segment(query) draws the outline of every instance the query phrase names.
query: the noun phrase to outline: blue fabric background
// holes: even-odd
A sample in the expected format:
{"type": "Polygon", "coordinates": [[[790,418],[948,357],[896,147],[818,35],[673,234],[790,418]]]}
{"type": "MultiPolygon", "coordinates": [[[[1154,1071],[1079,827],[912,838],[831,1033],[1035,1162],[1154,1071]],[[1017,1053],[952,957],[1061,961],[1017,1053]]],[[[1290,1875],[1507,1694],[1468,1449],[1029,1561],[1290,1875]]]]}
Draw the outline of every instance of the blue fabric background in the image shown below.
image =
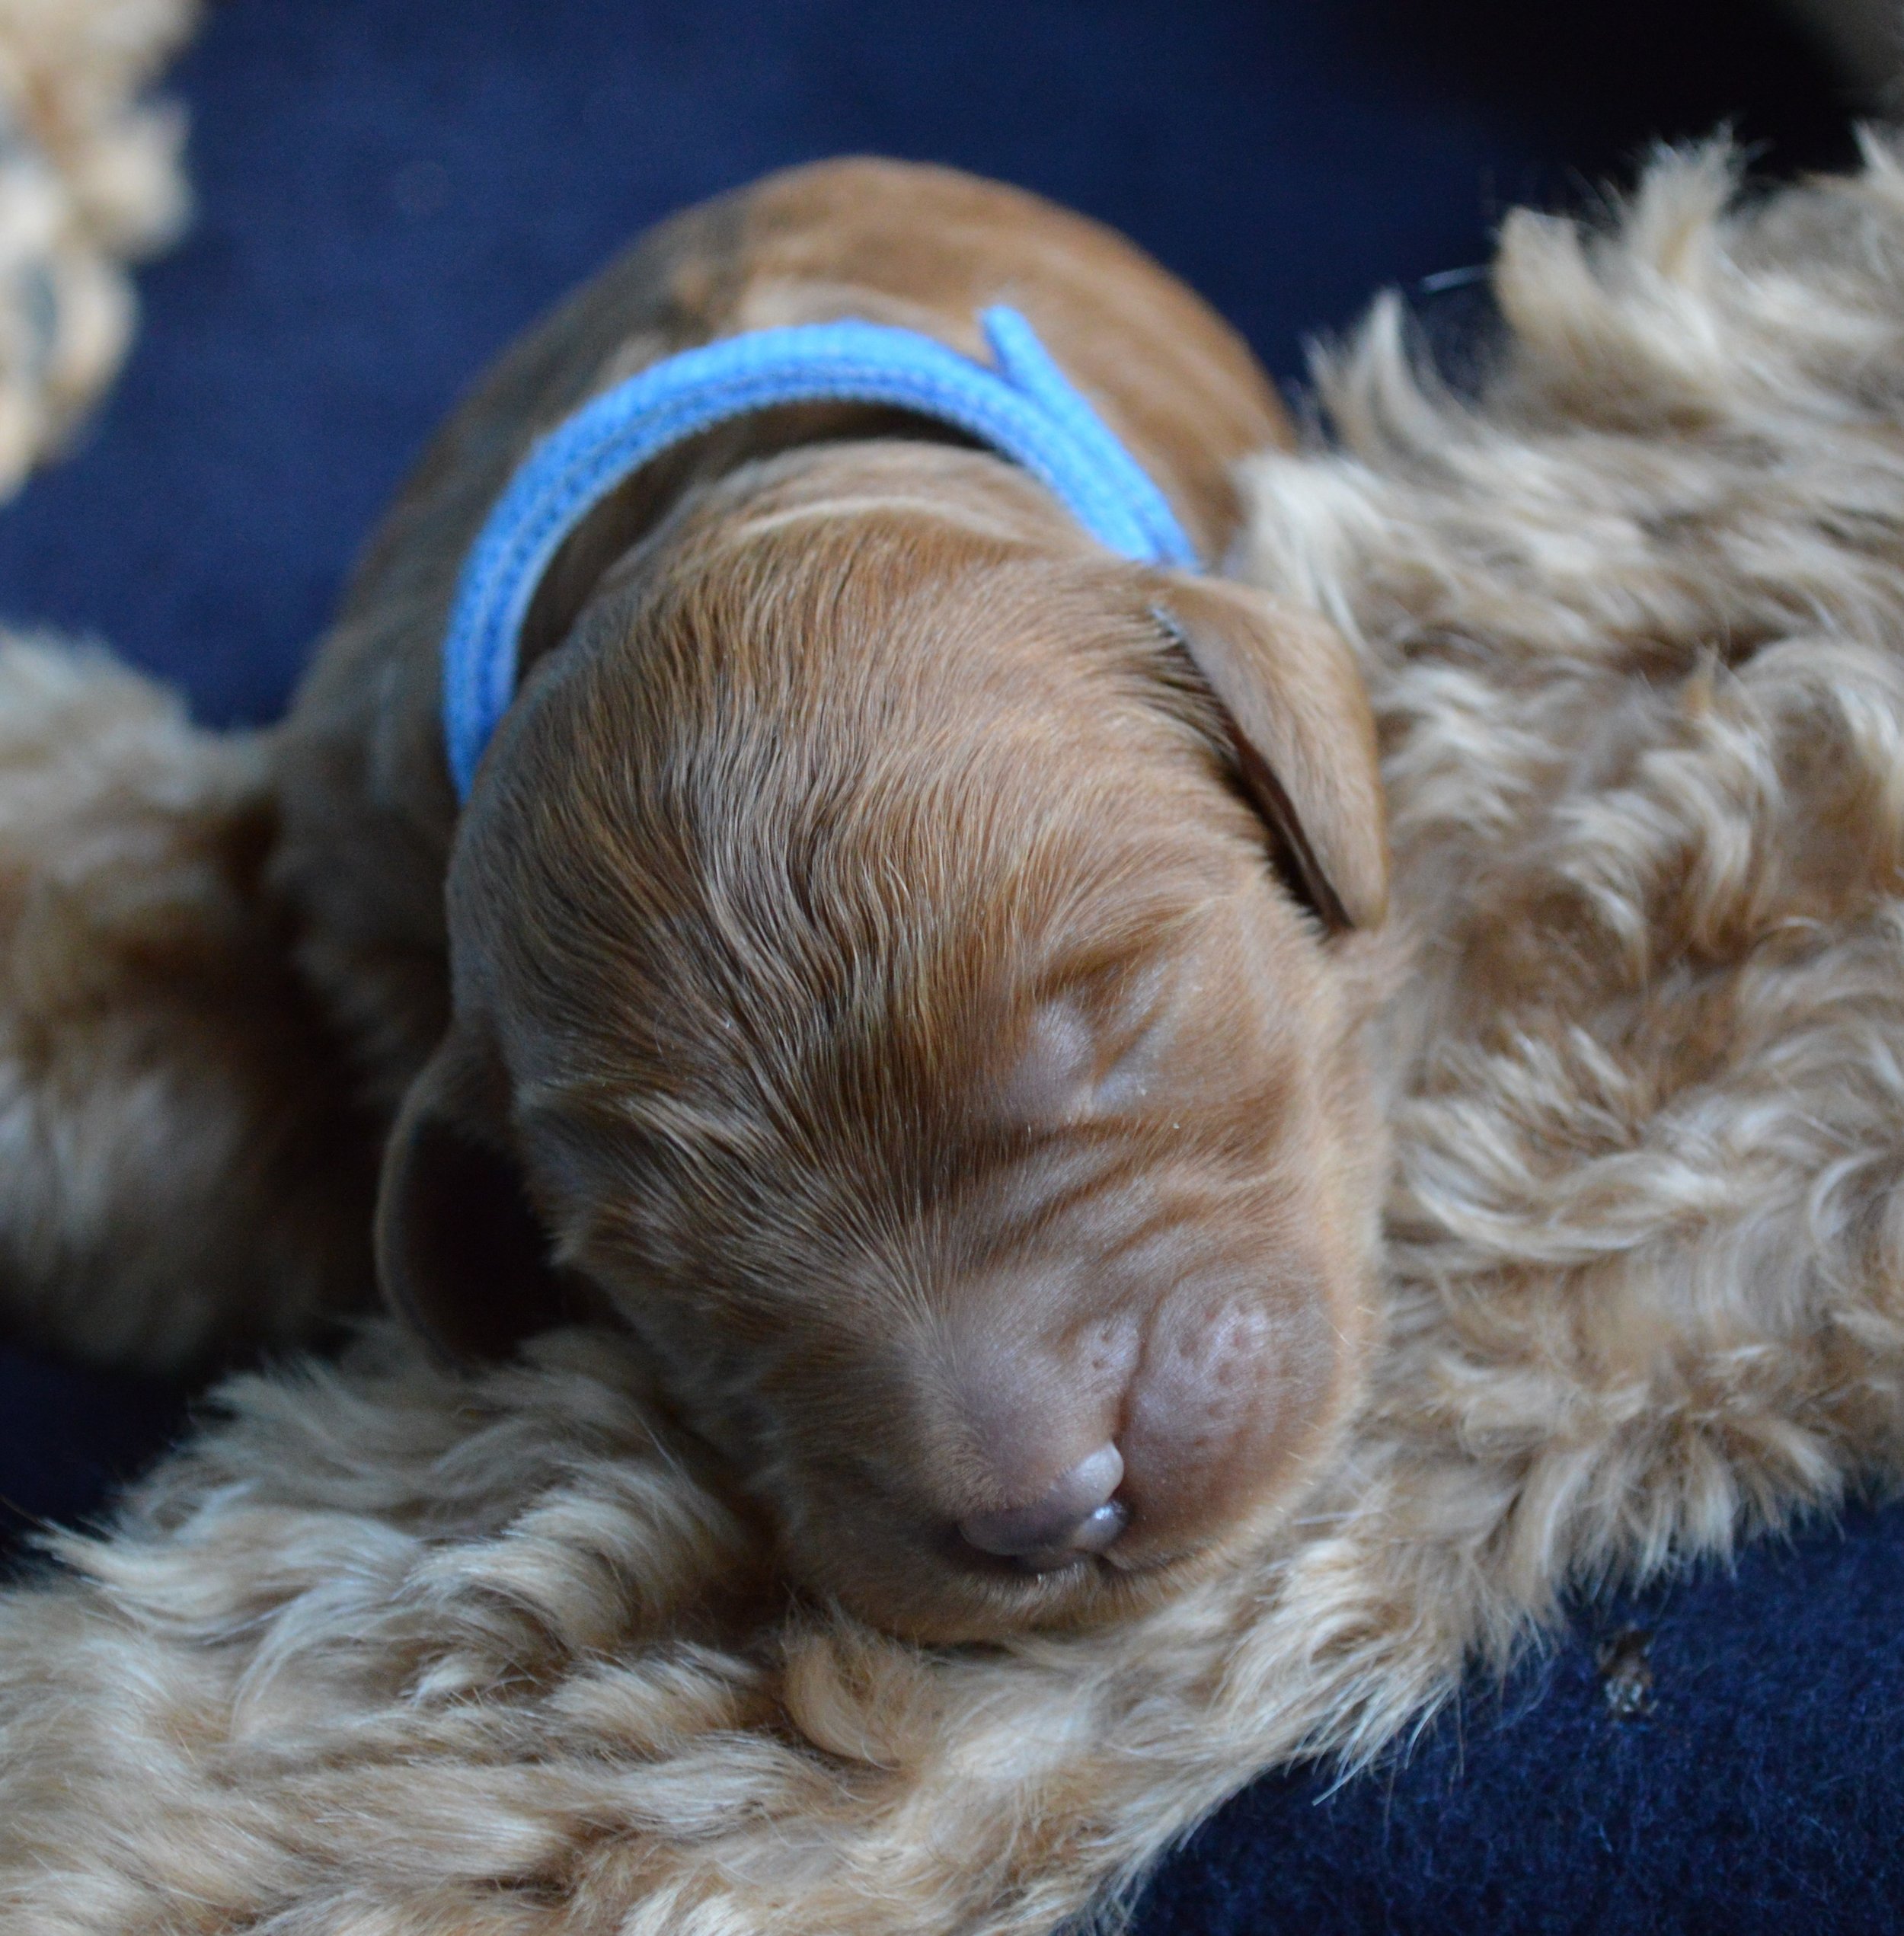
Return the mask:
{"type": "MultiPolygon", "coordinates": [[[[145,321],[126,376],[75,454],[0,512],[0,615],[90,631],[184,685],[208,720],[261,720],[278,711],[360,539],[426,432],[458,391],[522,324],[649,220],[776,165],[826,153],[871,149],[946,160],[1023,182],[1113,222],[1203,290],[1290,382],[1306,334],[1351,321],[1372,289],[1483,260],[1492,219],[1516,200],[1580,202],[1655,135],[1695,135],[1730,117],[1778,171],[1844,159],[1843,104],[1811,51],[1754,0],[1603,0],[1595,7],[1468,0],[985,0],[909,10],[858,0],[227,0],[180,68],[201,216],[186,244],[142,275],[145,321]]],[[[1904,1512],[1867,1512],[1634,1602],[1582,1607],[1574,1636],[1502,1690],[1477,1689],[1410,1752],[1338,1789],[1308,1772],[1260,1781],[1159,1871],[1139,1911],[1141,1936],[1239,1932],[1876,1931],[1903,1925],[1904,1512]],[[1595,1663],[1597,1640],[1633,1625],[1653,1633],[1653,1708],[1616,1720],[1595,1663]]],[[[184,1393],[42,1362],[0,1345],[0,1527],[86,1513],[178,1428],[184,1393]]]]}

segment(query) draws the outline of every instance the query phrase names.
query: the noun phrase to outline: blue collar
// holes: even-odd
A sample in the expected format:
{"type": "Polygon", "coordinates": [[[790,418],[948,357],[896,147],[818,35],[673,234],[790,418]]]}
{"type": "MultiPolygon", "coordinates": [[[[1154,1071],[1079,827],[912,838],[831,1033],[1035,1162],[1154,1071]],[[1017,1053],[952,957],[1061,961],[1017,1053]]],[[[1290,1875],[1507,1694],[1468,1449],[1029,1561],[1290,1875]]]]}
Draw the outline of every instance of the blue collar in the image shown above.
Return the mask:
{"type": "Polygon", "coordinates": [[[442,712],[449,764],[459,798],[467,800],[478,764],[516,692],[519,634],[537,588],[557,551],[586,516],[624,480],[664,450],[729,419],[779,404],[835,401],[892,406],[950,423],[1024,468],[1049,487],[1089,533],[1115,553],[1142,563],[1196,569],[1196,554],[1161,491],[1052,359],[1025,318],[1009,308],[992,307],[981,317],[995,370],[913,331],[852,320],[759,331],[685,351],[650,366],[596,398],[537,443],[498,500],[477,537],[461,573],[442,651],[442,712]]]}

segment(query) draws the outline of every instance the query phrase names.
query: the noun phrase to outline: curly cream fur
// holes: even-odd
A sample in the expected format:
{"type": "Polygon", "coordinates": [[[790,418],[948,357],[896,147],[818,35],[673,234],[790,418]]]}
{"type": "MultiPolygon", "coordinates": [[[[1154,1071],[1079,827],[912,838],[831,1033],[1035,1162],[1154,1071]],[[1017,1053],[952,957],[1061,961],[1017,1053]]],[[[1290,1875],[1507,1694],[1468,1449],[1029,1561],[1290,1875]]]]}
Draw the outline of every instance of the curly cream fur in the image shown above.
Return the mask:
{"type": "Polygon", "coordinates": [[[1164,1845],[1259,1768],[1306,1754],[1365,1759],[1548,1621],[1569,1583],[1643,1574],[1896,1473],[1904,1425],[1904,163],[1874,145],[1865,173],[1737,209],[1724,152],[1663,157],[1605,233],[1522,215],[1507,225],[1496,277],[1510,338],[1480,399],[1451,397],[1415,367],[1393,305],[1320,371],[1336,449],[1261,462],[1246,573],[1331,615],[1358,643],[1383,719],[1399,861],[1398,921],[1417,962],[1388,1044],[1397,1143],[1385,1350],[1349,1446],[1294,1539],[1152,1616],[1104,1631],[950,1653],[918,1649],[784,1600],[746,1522],[671,1439],[625,1347],[580,1331],[548,1335],[515,1367],[458,1382],[376,1326],[344,1363],[235,1382],[222,1418],[147,1481],[107,1533],[58,1542],[64,1570],[0,1602],[0,1915],[30,1931],[637,1933],[1041,1931],[1127,1884],[1164,1845]]]}
{"type": "Polygon", "coordinates": [[[0,0],[0,496],[9,495],[33,465],[51,452],[117,372],[131,340],[136,302],[126,264],[168,243],[184,225],[190,200],[180,162],[185,123],[176,104],[145,99],[143,91],[198,23],[197,0],[0,0]]]}

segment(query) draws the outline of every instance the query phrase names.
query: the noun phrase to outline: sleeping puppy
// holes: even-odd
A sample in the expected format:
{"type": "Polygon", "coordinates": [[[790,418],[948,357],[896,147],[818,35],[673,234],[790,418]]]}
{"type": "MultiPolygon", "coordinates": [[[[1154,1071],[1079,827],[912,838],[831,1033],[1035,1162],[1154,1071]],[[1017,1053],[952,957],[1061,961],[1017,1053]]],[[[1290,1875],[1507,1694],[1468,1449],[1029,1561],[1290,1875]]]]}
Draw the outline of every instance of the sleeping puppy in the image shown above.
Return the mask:
{"type": "Polygon", "coordinates": [[[296,915],[301,963],[356,1047],[367,1091],[392,1114],[376,1231],[385,1292],[446,1354],[473,1359],[567,1318],[615,1322],[642,1340],[672,1406],[765,1510],[793,1579],[899,1632],[954,1640],[1136,1612],[1290,1513],[1350,1400],[1365,1341],[1382,1142],[1361,1038],[1377,984],[1386,853],[1370,714],[1343,641],[1250,591],[1114,556],[1027,471],[931,420],[870,403],[779,405],[709,431],[640,469],[587,516],[542,574],[522,632],[522,682],[461,803],[439,724],[439,653],[465,553],[530,446],[593,395],[678,350],[767,328],[849,318],[906,327],[981,359],[980,311],[1008,300],[1165,494],[1203,559],[1220,560],[1237,514],[1230,467],[1286,433],[1271,389],[1232,332],[1153,264],[1107,232],[1021,193],[938,169],[865,160],[797,169],[676,219],[611,267],[516,347],[440,435],[371,551],[285,730],[279,884],[296,915]]]}

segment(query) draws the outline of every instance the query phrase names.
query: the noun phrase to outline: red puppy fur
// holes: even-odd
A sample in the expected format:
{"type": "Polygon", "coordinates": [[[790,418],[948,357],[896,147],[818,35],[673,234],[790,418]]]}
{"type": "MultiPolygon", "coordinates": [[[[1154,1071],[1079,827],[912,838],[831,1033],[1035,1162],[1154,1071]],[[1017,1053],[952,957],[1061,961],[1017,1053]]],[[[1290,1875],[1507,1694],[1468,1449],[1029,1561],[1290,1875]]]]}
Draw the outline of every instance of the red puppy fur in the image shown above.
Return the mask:
{"type": "Polygon", "coordinates": [[[299,923],[299,960],[356,1049],[368,1094],[395,1112],[378,1215],[378,1260],[388,1294],[447,1353],[474,1359],[566,1315],[611,1320],[643,1340],[681,1417],[721,1452],[774,1530],[793,1578],[902,1632],[960,1639],[1134,1610],[1291,1512],[1346,1408],[1363,1352],[1382,1140],[1360,1037],[1378,990],[1386,855],[1370,717],[1345,645],[1327,625],[1238,587],[1136,567],[1103,552],[1022,472],[887,411],[781,410],[708,437],[619,491],[557,560],[530,617],[524,686],[458,815],[437,729],[438,648],[455,572],[478,522],[533,439],[591,394],[666,353],[753,327],[848,315],[909,324],[976,353],[978,311],[1010,300],[1164,488],[1206,557],[1220,557],[1236,519],[1232,465],[1286,435],[1270,389],[1230,331],[1127,244],[1031,197],[944,171],[866,161],[798,170],[677,219],[606,272],[517,347],[442,434],[375,547],[285,731],[277,881],[299,923]]]}

